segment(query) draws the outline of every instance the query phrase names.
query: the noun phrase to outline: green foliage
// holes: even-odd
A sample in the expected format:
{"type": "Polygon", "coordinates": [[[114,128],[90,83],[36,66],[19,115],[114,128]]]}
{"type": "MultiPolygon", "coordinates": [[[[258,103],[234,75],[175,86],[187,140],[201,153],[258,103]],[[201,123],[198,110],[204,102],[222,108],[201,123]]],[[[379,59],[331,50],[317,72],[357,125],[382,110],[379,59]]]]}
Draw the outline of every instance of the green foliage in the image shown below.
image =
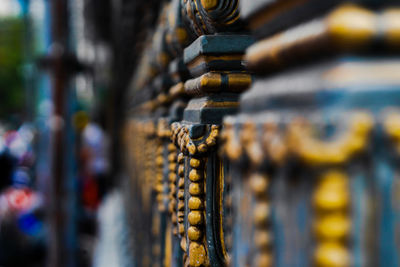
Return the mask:
{"type": "Polygon", "coordinates": [[[18,18],[5,18],[0,20],[0,120],[14,123],[15,117],[21,117],[24,110],[25,104],[24,77],[23,73],[24,55],[24,24],[22,19],[18,18]]]}

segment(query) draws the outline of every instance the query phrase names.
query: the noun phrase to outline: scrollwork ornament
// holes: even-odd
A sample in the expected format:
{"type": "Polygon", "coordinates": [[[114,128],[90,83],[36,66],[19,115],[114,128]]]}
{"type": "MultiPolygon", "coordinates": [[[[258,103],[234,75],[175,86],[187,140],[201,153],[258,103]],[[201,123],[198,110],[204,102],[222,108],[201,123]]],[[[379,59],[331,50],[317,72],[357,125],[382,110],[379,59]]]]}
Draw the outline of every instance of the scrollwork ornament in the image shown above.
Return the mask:
{"type": "Polygon", "coordinates": [[[310,123],[303,119],[298,118],[293,120],[289,125],[287,131],[287,141],[291,153],[297,156],[308,164],[312,165],[337,164],[343,164],[356,154],[364,150],[368,142],[374,124],[374,120],[372,116],[365,112],[354,112],[351,117],[348,129],[345,133],[330,141],[319,140],[313,136],[310,123]]]}
{"type": "Polygon", "coordinates": [[[209,265],[208,261],[205,237],[205,194],[204,190],[205,184],[205,161],[207,154],[217,143],[220,131],[220,126],[216,125],[209,126],[209,134],[196,139],[191,138],[188,126],[177,123],[173,123],[171,127],[172,131],[171,140],[180,151],[178,158],[178,173],[179,177],[178,186],[178,223],[179,233],[181,236],[186,235],[186,239],[182,237],[181,246],[187,253],[189,266],[196,267],[209,265]],[[185,175],[185,156],[187,160],[188,190],[189,197],[187,205],[188,211],[187,217],[188,223],[187,233],[183,226],[185,205],[184,199],[185,175]]]}
{"type": "Polygon", "coordinates": [[[231,32],[243,30],[243,24],[240,20],[240,13],[238,7],[239,0],[181,0],[182,12],[183,15],[190,27],[197,36],[226,32],[231,32]]]}

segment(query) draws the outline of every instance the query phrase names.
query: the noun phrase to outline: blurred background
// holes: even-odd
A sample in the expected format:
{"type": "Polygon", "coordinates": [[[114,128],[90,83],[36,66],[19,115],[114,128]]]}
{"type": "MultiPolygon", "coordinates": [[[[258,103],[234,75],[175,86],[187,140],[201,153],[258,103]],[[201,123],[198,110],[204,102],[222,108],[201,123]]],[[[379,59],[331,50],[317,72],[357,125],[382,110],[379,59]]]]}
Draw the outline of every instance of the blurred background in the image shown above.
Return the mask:
{"type": "Polygon", "coordinates": [[[120,182],[119,159],[119,131],[123,117],[124,89],[134,68],[134,50],[128,42],[134,38],[135,22],[125,16],[127,1],[93,0],[0,0],[0,167],[1,171],[0,188],[0,266],[130,266],[126,237],[125,214],[121,204],[122,198],[114,186],[120,182]]]}

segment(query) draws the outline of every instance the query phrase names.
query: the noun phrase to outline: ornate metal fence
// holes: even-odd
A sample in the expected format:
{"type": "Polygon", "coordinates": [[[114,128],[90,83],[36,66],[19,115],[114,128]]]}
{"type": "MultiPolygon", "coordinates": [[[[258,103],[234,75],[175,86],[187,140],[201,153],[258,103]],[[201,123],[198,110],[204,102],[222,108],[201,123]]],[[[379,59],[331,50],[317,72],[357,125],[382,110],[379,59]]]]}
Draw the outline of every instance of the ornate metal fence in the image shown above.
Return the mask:
{"type": "Polygon", "coordinates": [[[150,39],[132,83],[132,96],[125,136],[128,169],[131,175],[134,251],[138,266],[394,266],[399,263],[400,197],[399,149],[400,135],[400,11],[397,1],[370,1],[302,0],[298,1],[240,0],[173,0],[164,4],[155,30],[150,39]]]}

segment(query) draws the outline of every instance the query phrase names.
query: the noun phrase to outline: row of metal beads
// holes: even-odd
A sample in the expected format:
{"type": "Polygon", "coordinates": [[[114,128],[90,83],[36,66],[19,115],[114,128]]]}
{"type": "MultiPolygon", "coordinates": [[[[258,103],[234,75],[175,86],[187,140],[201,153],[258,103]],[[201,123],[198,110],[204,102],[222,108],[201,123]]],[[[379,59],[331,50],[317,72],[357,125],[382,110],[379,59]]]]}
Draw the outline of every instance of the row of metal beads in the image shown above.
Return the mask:
{"type": "Polygon", "coordinates": [[[351,265],[351,259],[348,242],[351,229],[351,221],[349,217],[350,196],[349,189],[349,178],[342,170],[329,170],[322,175],[313,196],[315,217],[314,222],[314,231],[316,238],[316,248],[314,258],[316,266],[338,266],[343,267],[351,265]]]}
{"type": "Polygon", "coordinates": [[[202,159],[191,156],[189,164],[190,166],[189,178],[190,182],[189,187],[189,194],[190,196],[188,202],[189,213],[188,214],[188,221],[189,225],[188,229],[189,249],[189,262],[190,266],[204,266],[206,259],[206,252],[203,241],[204,209],[203,197],[204,191],[204,178],[203,169],[204,163],[202,159]]]}
{"type": "Polygon", "coordinates": [[[173,229],[172,230],[174,235],[178,235],[177,218],[176,210],[177,208],[177,189],[176,185],[177,179],[177,172],[176,174],[177,168],[177,150],[174,144],[170,143],[168,146],[168,150],[169,152],[168,157],[169,167],[168,165],[169,173],[168,178],[170,183],[169,184],[169,212],[171,216],[171,220],[173,229]]]}
{"type": "Polygon", "coordinates": [[[268,198],[269,180],[267,174],[253,173],[250,177],[250,184],[255,200],[255,207],[253,211],[253,220],[255,228],[253,238],[256,251],[255,257],[254,266],[261,267],[267,267],[272,265],[271,245],[270,218],[270,203],[268,198]]]}
{"type": "Polygon", "coordinates": [[[164,161],[163,153],[164,147],[161,141],[157,139],[156,158],[156,179],[154,187],[155,192],[157,193],[156,198],[156,199],[158,203],[158,209],[161,213],[165,211],[164,198],[164,177],[163,173],[164,161]]]}
{"type": "Polygon", "coordinates": [[[184,157],[183,153],[179,153],[178,158],[178,174],[179,178],[178,183],[178,210],[177,214],[178,228],[178,233],[181,238],[181,247],[186,253],[186,241],[185,237],[184,220],[185,215],[184,208],[185,207],[184,196],[184,157]]]}

